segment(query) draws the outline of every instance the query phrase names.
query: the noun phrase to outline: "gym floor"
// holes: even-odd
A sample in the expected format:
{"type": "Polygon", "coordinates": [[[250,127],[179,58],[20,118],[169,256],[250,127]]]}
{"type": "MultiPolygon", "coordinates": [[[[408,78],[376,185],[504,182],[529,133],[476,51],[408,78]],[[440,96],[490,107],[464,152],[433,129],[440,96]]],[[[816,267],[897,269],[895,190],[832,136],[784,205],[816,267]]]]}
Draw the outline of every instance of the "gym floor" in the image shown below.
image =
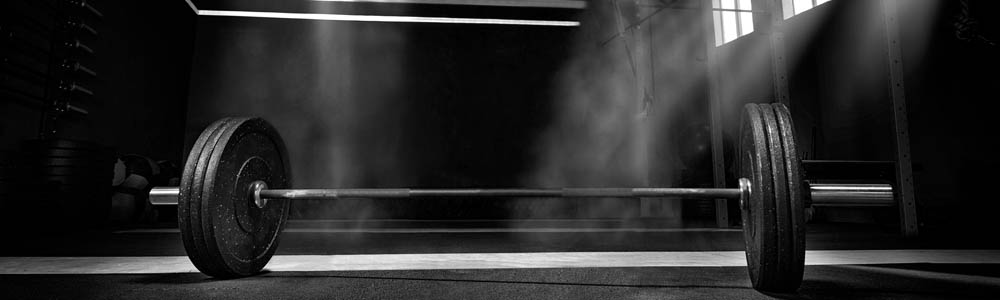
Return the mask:
{"type": "Polygon", "coordinates": [[[62,299],[79,298],[172,299],[191,298],[236,299],[299,299],[308,298],[371,299],[763,299],[772,298],[839,299],[995,299],[1000,289],[1000,249],[994,241],[956,236],[945,231],[925,230],[919,239],[903,239],[894,228],[874,225],[813,224],[809,225],[807,263],[802,285],[797,294],[767,295],[751,289],[743,255],[742,231],[738,229],[668,228],[654,222],[597,220],[445,221],[370,220],[365,222],[327,221],[289,221],[275,257],[261,275],[241,279],[215,280],[197,272],[187,259],[177,230],[168,226],[107,232],[28,234],[11,237],[0,251],[0,299],[62,299]]]}

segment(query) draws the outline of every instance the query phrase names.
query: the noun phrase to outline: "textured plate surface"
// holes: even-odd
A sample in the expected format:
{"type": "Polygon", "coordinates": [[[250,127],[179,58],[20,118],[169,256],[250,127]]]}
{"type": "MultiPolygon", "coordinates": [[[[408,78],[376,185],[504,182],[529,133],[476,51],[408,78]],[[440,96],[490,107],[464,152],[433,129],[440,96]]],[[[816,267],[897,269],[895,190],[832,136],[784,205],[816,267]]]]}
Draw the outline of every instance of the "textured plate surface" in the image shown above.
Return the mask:
{"type": "Polygon", "coordinates": [[[205,223],[211,220],[212,216],[206,215],[203,198],[205,197],[205,176],[211,170],[215,168],[210,162],[213,153],[221,151],[226,145],[222,141],[224,133],[240,121],[236,118],[230,118],[219,127],[208,139],[197,161],[198,164],[195,169],[192,185],[190,212],[192,221],[191,226],[196,249],[205,266],[199,268],[202,272],[215,277],[227,277],[218,249],[206,237],[212,228],[205,229],[205,223]]]}
{"type": "Polygon", "coordinates": [[[805,242],[806,228],[804,197],[805,193],[801,175],[801,164],[797,149],[793,122],[788,108],[781,104],[772,104],[779,126],[785,160],[787,182],[791,232],[791,249],[792,261],[787,274],[788,279],[787,286],[798,287],[801,283],[805,260],[805,242]]]}
{"type": "Polygon", "coordinates": [[[776,117],[772,106],[768,104],[760,104],[760,111],[763,117],[765,132],[767,136],[772,169],[771,173],[775,205],[775,229],[777,236],[776,253],[779,272],[776,280],[779,282],[777,288],[784,289],[787,285],[786,283],[792,260],[792,229],[790,217],[786,171],[785,164],[785,155],[783,150],[782,137],[776,117]]]}
{"type": "Polygon", "coordinates": [[[740,158],[739,162],[741,177],[751,179],[751,200],[742,207],[749,273],[755,289],[776,292],[787,292],[796,290],[801,282],[804,263],[804,216],[798,156],[790,117],[786,108],[779,104],[747,104],[741,125],[740,158]]]}
{"type": "Polygon", "coordinates": [[[747,104],[744,108],[744,112],[741,123],[739,151],[739,158],[740,177],[751,180],[751,197],[742,207],[742,217],[749,275],[755,288],[765,290],[773,285],[779,271],[777,263],[777,248],[778,240],[775,222],[774,196],[771,169],[771,159],[766,131],[760,106],[756,104],[747,104]]]}
{"type": "Polygon", "coordinates": [[[200,271],[214,277],[237,277],[255,274],[263,268],[275,251],[280,233],[288,214],[288,201],[271,201],[263,208],[258,208],[253,202],[249,187],[252,182],[263,181],[271,188],[286,188],[290,186],[287,169],[287,156],[283,143],[275,130],[262,119],[240,118],[219,121],[203,133],[204,143],[199,154],[193,149],[189,159],[190,170],[186,165],[184,182],[190,186],[181,190],[186,210],[180,219],[188,219],[181,229],[189,231],[184,241],[190,257],[200,271]]]}
{"type": "Polygon", "coordinates": [[[202,132],[190,151],[182,173],[178,206],[178,224],[185,249],[193,264],[201,270],[206,266],[204,257],[203,244],[195,242],[195,231],[192,230],[194,221],[193,214],[197,209],[193,207],[192,190],[194,183],[195,173],[198,168],[200,158],[205,146],[209,140],[216,136],[219,128],[229,122],[228,117],[217,121],[211,124],[202,132]]]}

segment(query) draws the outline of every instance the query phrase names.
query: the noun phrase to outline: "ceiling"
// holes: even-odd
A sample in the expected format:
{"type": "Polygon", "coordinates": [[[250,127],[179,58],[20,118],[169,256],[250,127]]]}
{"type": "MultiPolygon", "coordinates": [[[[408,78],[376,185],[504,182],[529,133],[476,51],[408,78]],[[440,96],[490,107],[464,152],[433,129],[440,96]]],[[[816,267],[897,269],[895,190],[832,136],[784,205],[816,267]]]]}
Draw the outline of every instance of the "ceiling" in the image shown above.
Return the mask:
{"type": "Polygon", "coordinates": [[[582,0],[285,0],[281,1],[267,0],[189,0],[203,16],[206,11],[286,13],[296,16],[319,14],[355,16],[397,16],[437,18],[487,19],[543,20],[562,21],[576,21],[578,13],[587,6],[587,2],[582,0]]]}

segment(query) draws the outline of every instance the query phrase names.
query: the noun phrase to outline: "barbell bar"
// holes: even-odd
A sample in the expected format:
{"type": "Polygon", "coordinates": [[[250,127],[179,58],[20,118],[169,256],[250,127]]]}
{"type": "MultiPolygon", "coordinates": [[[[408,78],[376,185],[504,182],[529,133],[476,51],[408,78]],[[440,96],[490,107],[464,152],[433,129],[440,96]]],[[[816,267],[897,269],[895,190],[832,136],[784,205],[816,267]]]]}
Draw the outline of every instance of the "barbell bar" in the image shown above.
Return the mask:
{"type": "Polygon", "coordinates": [[[258,273],[272,257],[288,215],[290,201],[300,199],[465,197],[543,197],[548,198],[643,197],[729,199],[739,200],[747,258],[748,273],[755,289],[774,292],[794,291],[801,283],[804,266],[805,244],[805,209],[811,205],[832,206],[859,204],[878,206],[894,204],[892,186],[885,184],[852,184],[810,183],[803,180],[791,116],[783,104],[746,104],[742,115],[737,156],[739,187],[702,189],[676,188],[440,189],[292,189],[287,152],[280,136],[270,124],[259,118],[225,118],[213,123],[202,132],[189,153],[178,188],[154,188],[150,193],[150,201],[156,205],[177,204],[178,225],[185,248],[193,264],[205,274],[220,278],[249,276],[258,273]]]}
{"type": "MultiPolygon", "coordinates": [[[[508,197],[517,198],[590,198],[615,197],[628,198],[643,197],[683,199],[717,199],[740,200],[748,186],[739,188],[608,188],[492,189],[420,189],[398,188],[366,189],[261,189],[255,199],[255,203],[265,203],[269,199],[282,200],[327,200],[353,198],[441,198],[450,197],[477,198],[481,197],[502,198],[508,197]]],[[[886,207],[895,205],[893,186],[887,183],[865,184],[842,183],[836,184],[822,184],[814,183],[809,185],[812,206],[859,206],[886,207]]],[[[156,206],[178,205],[179,187],[153,187],[149,194],[149,203],[156,206]]]]}

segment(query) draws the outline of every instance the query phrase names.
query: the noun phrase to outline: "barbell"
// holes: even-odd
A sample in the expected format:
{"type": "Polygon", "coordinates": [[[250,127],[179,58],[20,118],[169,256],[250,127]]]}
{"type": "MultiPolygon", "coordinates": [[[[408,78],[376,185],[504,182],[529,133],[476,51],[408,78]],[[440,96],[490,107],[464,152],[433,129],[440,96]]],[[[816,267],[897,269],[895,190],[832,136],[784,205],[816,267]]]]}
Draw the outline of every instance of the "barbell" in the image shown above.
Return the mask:
{"type": "Polygon", "coordinates": [[[805,209],[811,205],[845,205],[856,204],[893,205],[893,187],[887,184],[810,184],[803,180],[790,113],[783,104],[746,104],[741,120],[738,163],[740,176],[738,188],[569,188],[547,189],[291,189],[288,155],[282,140],[271,124],[259,118],[224,118],[208,126],[199,136],[189,154],[184,168],[180,187],[153,188],[149,200],[155,205],[177,205],[179,226],[184,246],[193,264],[202,272],[213,277],[226,278],[249,276],[258,273],[272,257],[288,215],[290,200],[307,199],[469,197],[509,198],[518,197],[588,198],[599,197],[659,197],[739,200],[741,210],[749,276],[755,289],[766,291],[794,291],[800,285],[803,274],[805,250],[805,209]]]}

